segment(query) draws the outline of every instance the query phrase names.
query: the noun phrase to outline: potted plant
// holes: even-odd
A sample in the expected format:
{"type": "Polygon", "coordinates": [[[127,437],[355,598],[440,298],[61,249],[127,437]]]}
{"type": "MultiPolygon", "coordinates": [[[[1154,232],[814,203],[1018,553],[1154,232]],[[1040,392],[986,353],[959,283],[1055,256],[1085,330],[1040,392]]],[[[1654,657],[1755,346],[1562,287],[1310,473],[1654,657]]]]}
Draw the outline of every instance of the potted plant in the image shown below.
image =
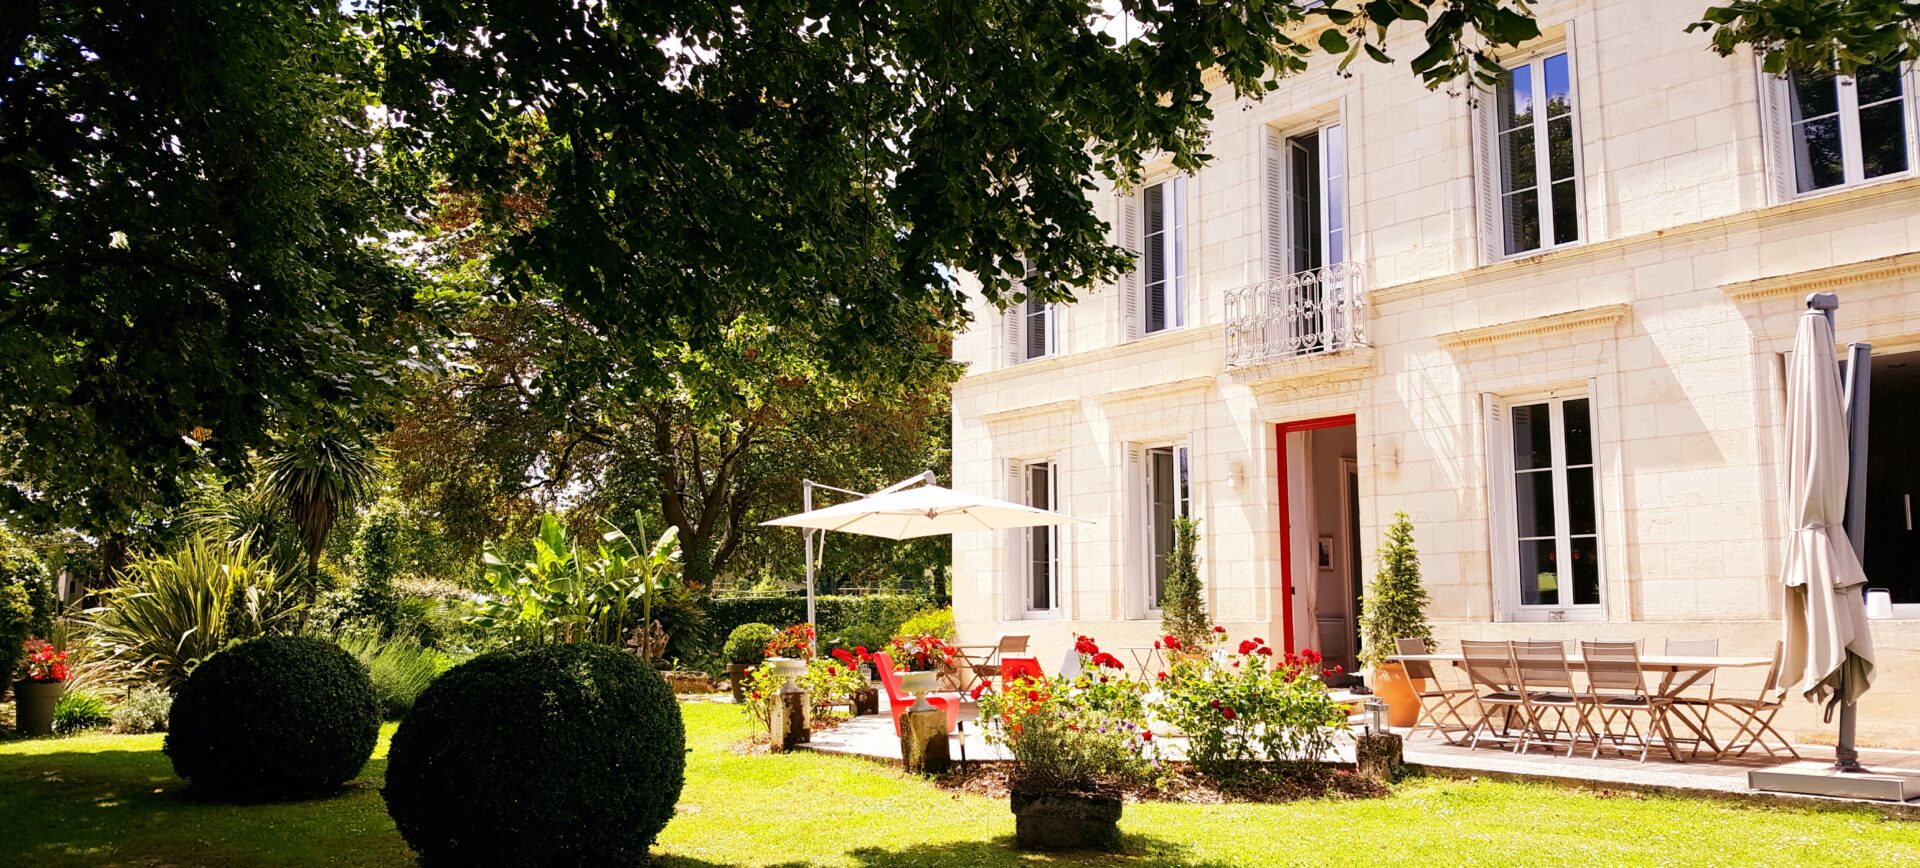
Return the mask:
{"type": "Polygon", "coordinates": [[[903,689],[917,694],[934,692],[942,678],[956,674],[956,650],[938,635],[932,633],[898,635],[891,640],[890,656],[903,673],[901,679],[903,689]]]}
{"type": "Polygon", "coordinates": [[[1197,568],[1197,521],[1180,515],[1173,520],[1173,548],[1166,557],[1168,573],[1164,582],[1165,597],[1162,603],[1162,650],[1173,656],[1205,654],[1214,634],[1203,596],[1203,589],[1197,568]]]}
{"type": "Polygon", "coordinates": [[[36,736],[48,735],[53,732],[54,711],[60,697],[64,693],[68,677],[67,654],[54,648],[50,644],[42,642],[37,644],[28,643],[24,675],[12,685],[16,703],[16,727],[21,734],[36,736]]]}
{"type": "Polygon", "coordinates": [[[844,649],[834,649],[830,655],[856,677],[860,685],[851,689],[848,696],[852,716],[879,714],[878,691],[868,676],[874,666],[872,655],[864,646],[857,646],[851,651],[844,649]]]}
{"type": "Polygon", "coordinates": [[[778,632],[769,625],[758,622],[742,624],[732,630],[723,646],[723,654],[727,662],[727,672],[735,703],[744,702],[745,686],[753,670],[759,667],[766,658],[766,648],[775,638],[778,632]]]}
{"type": "Polygon", "coordinates": [[[1431,629],[1424,612],[1429,598],[1421,580],[1412,524],[1405,512],[1397,512],[1377,553],[1377,569],[1363,602],[1361,621],[1363,644],[1358,659],[1372,670],[1368,684],[1388,706],[1389,725],[1396,727],[1412,727],[1418,719],[1419,700],[1403,666],[1387,659],[1395,653],[1395,640],[1403,638],[1418,638],[1431,644],[1431,629]]]}
{"type": "Polygon", "coordinates": [[[1012,759],[1011,808],[1016,818],[1016,843],[1028,849],[1117,849],[1124,791],[1151,782],[1156,757],[1152,731],[1147,724],[1143,684],[1117,675],[1123,664],[1084,636],[1075,643],[1087,674],[1074,678],[1033,678],[1016,680],[1008,689],[981,697],[981,720],[989,722],[988,741],[1006,748],[1012,759]]]}

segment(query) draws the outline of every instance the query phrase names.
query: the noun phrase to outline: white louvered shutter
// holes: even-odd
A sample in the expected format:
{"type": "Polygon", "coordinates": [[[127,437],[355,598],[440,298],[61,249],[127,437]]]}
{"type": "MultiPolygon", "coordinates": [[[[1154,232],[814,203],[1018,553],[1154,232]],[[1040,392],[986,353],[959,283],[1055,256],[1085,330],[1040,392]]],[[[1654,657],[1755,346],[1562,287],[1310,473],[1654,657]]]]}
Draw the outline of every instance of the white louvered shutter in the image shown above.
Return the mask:
{"type": "Polygon", "coordinates": [[[1491,579],[1494,590],[1495,620],[1511,620],[1518,583],[1514,507],[1512,501],[1513,483],[1511,433],[1506,402],[1494,394],[1482,394],[1487,459],[1485,463],[1488,507],[1491,579]]]}
{"type": "MultiPolygon", "coordinates": [[[[1006,590],[1004,616],[1009,619],[1022,617],[1027,606],[1025,585],[1026,529],[1016,528],[1005,531],[1003,586],[1006,590]]],[[[1007,460],[1005,472],[1005,500],[1016,503],[1024,503],[1026,499],[1023,490],[1024,464],[1018,460],[1007,460]]]]}
{"type": "Polygon", "coordinates": [[[1125,451],[1125,465],[1123,469],[1122,523],[1118,534],[1122,548],[1121,561],[1125,599],[1123,609],[1129,619],[1141,617],[1146,611],[1144,588],[1148,580],[1147,570],[1148,548],[1141,532],[1148,509],[1146,488],[1147,484],[1143,448],[1135,443],[1125,443],[1123,447],[1125,451]]]}
{"type": "Polygon", "coordinates": [[[1275,128],[1265,126],[1263,148],[1263,205],[1265,241],[1264,246],[1265,278],[1271,280],[1283,277],[1290,273],[1287,238],[1287,143],[1284,135],[1275,128]]]}
{"type": "Polygon", "coordinates": [[[1504,238],[1501,228],[1496,97],[1492,92],[1479,96],[1469,112],[1472,122],[1472,143],[1475,165],[1476,214],[1481,245],[1481,265],[1496,262],[1504,256],[1504,238]]]}
{"type": "Polygon", "coordinates": [[[1014,279],[1008,304],[1003,313],[1003,328],[1006,366],[1010,367],[1025,361],[1026,323],[1026,304],[1024,300],[1016,301],[1025,291],[1025,279],[1014,279]]]}
{"type": "Polygon", "coordinates": [[[1133,255],[1132,267],[1119,278],[1119,289],[1121,316],[1121,336],[1124,341],[1139,337],[1141,329],[1141,304],[1142,288],[1140,271],[1142,246],[1140,228],[1139,200],[1135,195],[1123,193],[1116,195],[1115,201],[1117,218],[1115,222],[1118,244],[1133,255]]]}
{"type": "Polygon", "coordinates": [[[1785,203],[1798,195],[1793,154],[1793,135],[1790,122],[1791,115],[1788,103],[1788,83],[1785,79],[1769,75],[1757,66],[1758,97],[1762,115],[1761,122],[1765,159],[1765,176],[1769,184],[1772,204],[1785,203]]]}

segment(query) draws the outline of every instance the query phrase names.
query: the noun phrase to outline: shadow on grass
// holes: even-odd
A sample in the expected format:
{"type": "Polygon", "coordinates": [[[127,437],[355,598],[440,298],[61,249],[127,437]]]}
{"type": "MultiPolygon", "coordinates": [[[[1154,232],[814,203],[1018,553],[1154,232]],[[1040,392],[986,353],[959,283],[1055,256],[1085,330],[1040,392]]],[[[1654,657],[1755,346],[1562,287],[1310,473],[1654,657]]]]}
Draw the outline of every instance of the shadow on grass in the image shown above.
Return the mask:
{"type": "Polygon", "coordinates": [[[917,868],[975,866],[1028,866],[1038,864],[1080,865],[1185,866],[1192,868],[1225,868],[1229,863],[1195,860],[1190,846],[1136,834],[1122,834],[1122,850],[1114,853],[1082,851],[1026,851],[1017,849],[1012,836],[1003,836],[989,841],[953,843],[900,849],[864,848],[852,850],[850,854],[862,868],[917,868]]]}
{"type": "Polygon", "coordinates": [[[197,793],[173,774],[171,764],[158,749],[135,751],[71,752],[0,756],[0,865],[235,864],[293,864],[314,861],[316,854],[349,854],[347,864],[410,864],[412,858],[394,830],[379,793],[386,766],[384,758],[370,761],[358,778],[335,791],[299,801],[236,802],[213,799],[197,793]]]}

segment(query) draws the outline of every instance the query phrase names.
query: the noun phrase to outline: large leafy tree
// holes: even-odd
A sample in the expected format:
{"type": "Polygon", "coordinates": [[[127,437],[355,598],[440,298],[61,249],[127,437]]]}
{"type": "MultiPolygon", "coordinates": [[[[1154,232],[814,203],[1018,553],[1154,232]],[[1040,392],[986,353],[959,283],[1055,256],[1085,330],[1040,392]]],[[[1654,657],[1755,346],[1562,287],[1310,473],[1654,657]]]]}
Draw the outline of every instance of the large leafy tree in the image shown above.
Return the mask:
{"type": "Polygon", "coordinates": [[[378,243],[404,224],[394,199],[383,191],[378,115],[369,111],[375,69],[366,42],[336,3],[259,4],[187,0],[99,4],[30,0],[0,4],[0,317],[0,480],[0,506],[38,521],[107,533],[110,547],[146,508],[177,502],[206,464],[236,473],[278,431],[364,427],[391,395],[392,364],[405,348],[415,282],[378,243]]]}
{"type": "Polygon", "coordinates": [[[1860,67],[1891,67],[1920,59],[1920,3],[1891,0],[1738,0],[1727,5],[1710,7],[1701,21],[1690,28],[1710,31],[1713,50],[1725,56],[1744,45],[1762,54],[1767,72],[1780,73],[1790,69],[1817,71],[1835,69],[1850,74],[1860,67]]]}

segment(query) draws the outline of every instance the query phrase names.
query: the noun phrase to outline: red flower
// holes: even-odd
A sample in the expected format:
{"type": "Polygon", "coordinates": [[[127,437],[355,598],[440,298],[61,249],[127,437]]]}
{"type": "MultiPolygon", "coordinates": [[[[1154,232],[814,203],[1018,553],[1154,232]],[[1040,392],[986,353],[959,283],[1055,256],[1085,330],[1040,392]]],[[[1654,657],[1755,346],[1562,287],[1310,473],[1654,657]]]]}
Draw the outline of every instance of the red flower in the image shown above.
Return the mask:
{"type": "Polygon", "coordinates": [[[1224,707],[1220,709],[1223,718],[1230,721],[1236,719],[1236,713],[1232,707],[1224,707]]]}
{"type": "Polygon", "coordinates": [[[1271,657],[1274,651],[1270,647],[1262,646],[1255,650],[1260,655],[1271,657]]]}
{"type": "Polygon", "coordinates": [[[1253,640],[1243,640],[1238,647],[1238,653],[1244,655],[1252,652],[1257,647],[1257,643],[1253,640]]]}
{"type": "Polygon", "coordinates": [[[1162,671],[1157,673],[1157,679],[1164,682],[1168,677],[1168,673],[1162,671]]]}
{"type": "Polygon", "coordinates": [[[1210,706],[1217,709],[1221,707],[1220,701],[1216,699],[1209,701],[1210,706]]]}
{"type": "Polygon", "coordinates": [[[1152,735],[1151,731],[1142,731],[1141,735],[1143,740],[1150,742],[1152,739],[1152,735]]]}
{"type": "Polygon", "coordinates": [[[1177,636],[1169,634],[1161,640],[1168,649],[1179,650],[1183,647],[1181,642],[1177,636]]]}
{"type": "Polygon", "coordinates": [[[1040,701],[1040,697],[1038,691],[1030,690],[1027,693],[1027,697],[1029,701],[1034,702],[1040,701]]]}
{"type": "Polygon", "coordinates": [[[1219,634],[1223,634],[1227,632],[1225,628],[1222,626],[1215,625],[1212,629],[1213,632],[1219,634]]]}
{"type": "Polygon", "coordinates": [[[1162,646],[1162,642],[1156,639],[1153,646],[1155,650],[1161,650],[1162,646]]]}
{"type": "Polygon", "coordinates": [[[1075,649],[1076,653],[1088,655],[1093,655],[1101,652],[1094,640],[1087,636],[1082,635],[1076,637],[1075,649]]]}
{"type": "Polygon", "coordinates": [[[1310,648],[1301,650],[1300,657],[1303,663],[1312,664],[1317,664],[1321,662],[1322,656],[1315,650],[1310,648]]]}
{"type": "Polygon", "coordinates": [[[856,653],[863,656],[870,654],[865,645],[861,645],[856,647],[856,653]]]}

